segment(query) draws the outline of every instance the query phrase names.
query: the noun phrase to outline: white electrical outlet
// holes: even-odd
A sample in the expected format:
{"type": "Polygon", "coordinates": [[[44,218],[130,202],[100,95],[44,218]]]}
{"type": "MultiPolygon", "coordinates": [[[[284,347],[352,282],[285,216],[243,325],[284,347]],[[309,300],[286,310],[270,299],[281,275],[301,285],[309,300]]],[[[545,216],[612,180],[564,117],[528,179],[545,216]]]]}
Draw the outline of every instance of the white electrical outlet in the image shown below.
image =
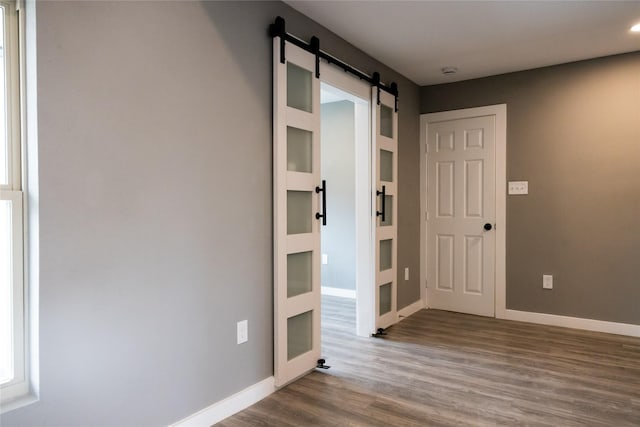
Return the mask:
{"type": "Polygon", "coordinates": [[[553,276],[551,275],[543,275],[543,289],[553,289],[553,276]]]}
{"type": "Polygon", "coordinates": [[[237,322],[237,344],[240,344],[248,341],[248,320],[245,320],[237,322]]]}
{"type": "Polygon", "coordinates": [[[404,280],[407,281],[409,280],[409,268],[407,268],[409,267],[405,268],[404,275],[404,280]]]}
{"type": "Polygon", "coordinates": [[[511,195],[524,195],[528,194],[528,181],[509,181],[508,186],[508,194],[511,195]]]}
{"type": "Polygon", "coordinates": [[[322,254],[321,257],[321,263],[324,265],[328,264],[328,255],[326,254],[322,254]]]}

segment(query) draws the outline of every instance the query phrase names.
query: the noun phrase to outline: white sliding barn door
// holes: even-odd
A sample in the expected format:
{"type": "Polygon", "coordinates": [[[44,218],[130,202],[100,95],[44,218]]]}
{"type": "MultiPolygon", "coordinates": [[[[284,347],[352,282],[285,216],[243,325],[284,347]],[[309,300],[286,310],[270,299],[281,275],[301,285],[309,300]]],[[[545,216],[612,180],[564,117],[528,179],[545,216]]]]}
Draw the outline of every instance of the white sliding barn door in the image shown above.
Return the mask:
{"type": "Polygon", "coordinates": [[[375,277],[375,298],[376,328],[386,328],[397,322],[397,167],[398,142],[397,133],[397,113],[395,109],[395,97],[385,92],[378,92],[377,87],[372,87],[372,118],[373,130],[372,134],[375,141],[375,175],[374,179],[376,216],[375,223],[375,264],[376,268],[375,277]],[[378,104],[378,95],[380,99],[378,104]]]}
{"type": "Polygon", "coordinates": [[[274,134],[273,138],[274,198],[274,372],[276,386],[282,386],[313,369],[320,357],[320,235],[321,219],[317,219],[317,214],[323,213],[320,168],[320,81],[315,75],[315,56],[291,44],[286,44],[285,63],[280,62],[280,37],[274,37],[274,134]]]}

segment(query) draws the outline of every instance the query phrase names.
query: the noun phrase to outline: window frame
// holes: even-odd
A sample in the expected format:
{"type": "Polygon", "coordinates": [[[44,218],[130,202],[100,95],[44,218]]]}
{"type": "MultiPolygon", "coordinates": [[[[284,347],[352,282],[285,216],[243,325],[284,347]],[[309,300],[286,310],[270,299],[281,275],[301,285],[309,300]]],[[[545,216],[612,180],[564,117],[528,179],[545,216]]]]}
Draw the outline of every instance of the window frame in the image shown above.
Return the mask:
{"type": "Polygon", "coordinates": [[[8,13],[5,14],[4,39],[7,41],[4,54],[6,67],[5,84],[7,100],[7,136],[9,136],[8,165],[8,184],[0,184],[0,190],[11,191],[22,191],[22,151],[21,136],[20,83],[20,54],[19,43],[20,37],[18,7],[16,0],[0,0],[0,6],[5,8],[8,13]]]}
{"type": "Polygon", "coordinates": [[[21,398],[29,393],[30,385],[28,355],[27,322],[27,293],[25,276],[26,244],[25,224],[24,159],[25,152],[22,136],[23,112],[21,108],[22,82],[21,78],[23,67],[21,53],[23,23],[20,5],[17,0],[0,0],[0,6],[4,8],[4,32],[5,86],[8,151],[8,182],[0,185],[0,200],[11,200],[12,240],[12,296],[13,314],[12,318],[13,340],[13,379],[0,385],[0,402],[4,413],[7,409],[6,403],[21,398]]]}

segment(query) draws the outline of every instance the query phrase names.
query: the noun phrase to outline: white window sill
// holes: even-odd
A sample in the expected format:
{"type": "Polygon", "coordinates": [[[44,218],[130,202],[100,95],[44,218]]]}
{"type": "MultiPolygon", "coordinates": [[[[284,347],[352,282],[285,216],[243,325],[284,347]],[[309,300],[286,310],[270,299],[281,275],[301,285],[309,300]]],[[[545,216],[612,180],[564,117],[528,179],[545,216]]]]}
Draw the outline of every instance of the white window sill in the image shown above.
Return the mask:
{"type": "Polygon", "coordinates": [[[39,400],[38,396],[33,393],[30,393],[23,395],[10,399],[5,402],[3,401],[0,405],[0,414],[3,414],[25,406],[29,405],[38,401],[39,400]]]}

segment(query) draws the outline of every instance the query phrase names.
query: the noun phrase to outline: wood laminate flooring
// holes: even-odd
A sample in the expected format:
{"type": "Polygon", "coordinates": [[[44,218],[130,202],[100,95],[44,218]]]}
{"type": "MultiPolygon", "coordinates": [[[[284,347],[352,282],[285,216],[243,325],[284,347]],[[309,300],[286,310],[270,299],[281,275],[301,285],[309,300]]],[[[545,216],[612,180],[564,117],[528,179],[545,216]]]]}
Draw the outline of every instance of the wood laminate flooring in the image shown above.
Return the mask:
{"type": "Polygon", "coordinates": [[[640,426],[640,339],[628,337],[523,323],[434,310],[422,310],[389,328],[386,338],[363,338],[355,336],[355,309],[353,300],[323,296],[323,354],[332,369],[315,371],[271,395],[265,399],[217,425],[231,427],[264,426],[602,426],[612,427],[640,426]]]}

